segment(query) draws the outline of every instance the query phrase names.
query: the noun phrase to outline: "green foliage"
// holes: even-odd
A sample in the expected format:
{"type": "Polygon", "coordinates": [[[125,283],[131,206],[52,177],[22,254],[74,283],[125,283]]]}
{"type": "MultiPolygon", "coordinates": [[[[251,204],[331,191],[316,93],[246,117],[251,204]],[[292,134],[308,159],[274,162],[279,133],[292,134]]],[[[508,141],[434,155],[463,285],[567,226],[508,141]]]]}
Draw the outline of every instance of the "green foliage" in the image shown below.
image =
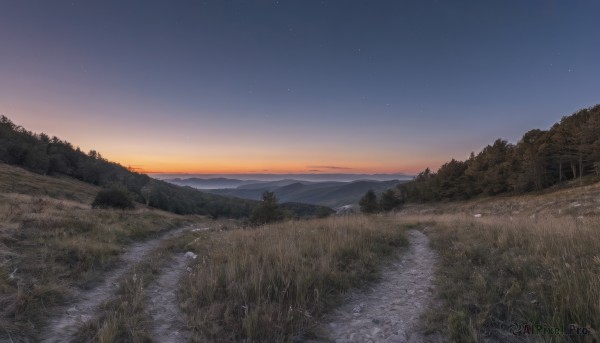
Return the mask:
{"type": "Polygon", "coordinates": [[[128,209],[132,209],[135,207],[132,200],[130,195],[125,189],[119,188],[113,188],[109,189],[104,189],[98,192],[96,197],[92,204],[92,208],[109,208],[128,209]]]}
{"type": "Polygon", "coordinates": [[[258,206],[254,208],[250,219],[252,223],[257,224],[264,224],[272,222],[283,219],[284,215],[280,209],[277,203],[277,199],[274,193],[269,191],[265,191],[262,196],[262,202],[258,206]]]}
{"type": "Polygon", "coordinates": [[[379,203],[379,207],[381,211],[388,212],[395,209],[401,205],[401,201],[400,199],[394,191],[395,190],[389,189],[381,194],[380,200],[379,203]]]}
{"type": "Polygon", "coordinates": [[[534,129],[524,134],[522,138],[516,145],[500,139],[489,145],[476,155],[474,153],[465,161],[452,160],[440,167],[436,174],[427,169],[419,174],[413,181],[397,186],[406,200],[414,202],[425,202],[447,200],[463,200],[478,196],[489,196],[506,193],[517,194],[544,189],[568,180],[580,179],[587,175],[600,175],[600,104],[594,107],[581,110],[570,116],[564,117],[548,131],[534,129]]]}
{"type": "Polygon", "coordinates": [[[279,204],[279,209],[283,212],[285,217],[290,218],[296,219],[319,218],[324,218],[336,212],[329,207],[323,206],[306,204],[302,203],[292,202],[287,202],[279,204]]]}
{"type": "Polygon", "coordinates": [[[370,214],[371,213],[377,213],[379,209],[379,205],[377,201],[377,197],[374,191],[370,190],[366,192],[366,194],[360,199],[359,203],[361,212],[370,214]]]}

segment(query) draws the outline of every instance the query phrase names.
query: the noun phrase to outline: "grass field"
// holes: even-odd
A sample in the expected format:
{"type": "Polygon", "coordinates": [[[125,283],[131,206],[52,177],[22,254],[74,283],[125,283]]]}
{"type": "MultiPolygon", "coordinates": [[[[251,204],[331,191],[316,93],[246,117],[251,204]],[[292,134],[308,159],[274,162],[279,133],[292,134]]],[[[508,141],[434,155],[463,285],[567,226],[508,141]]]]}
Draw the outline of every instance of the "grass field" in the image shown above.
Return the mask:
{"type": "Polygon", "coordinates": [[[189,277],[183,282],[180,297],[189,325],[193,327],[196,341],[235,341],[268,342],[310,339],[320,316],[327,310],[334,306],[342,293],[376,278],[378,268],[384,260],[400,252],[407,243],[404,233],[406,226],[394,223],[384,218],[361,216],[352,216],[274,224],[251,230],[231,230],[213,233],[200,233],[182,238],[185,249],[195,251],[199,256],[189,277]]]}
{"type": "MultiPolygon", "coordinates": [[[[81,328],[78,337],[86,341],[148,341],[148,319],[144,314],[144,288],[155,278],[165,260],[175,252],[194,251],[199,257],[191,264],[191,272],[181,282],[178,296],[188,325],[193,329],[194,341],[283,341],[312,339],[321,316],[337,305],[343,293],[377,279],[377,271],[383,262],[401,252],[408,243],[403,232],[408,228],[423,229],[440,257],[436,281],[441,310],[427,315],[430,330],[443,331],[450,342],[479,342],[490,338],[500,342],[529,340],[587,342],[600,342],[600,216],[600,185],[592,184],[543,194],[428,205],[409,205],[401,212],[387,216],[350,216],[284,222],[256,228],[246,228],[236,221],[210,221],[211,231],[190,232],[164,242],[152,257],[133,267],[132,272],[137,277],[121,279],[119,292],[104,304],[97,317],[81,328]],[[533,326],[541,330],[562,330],[559,334],[514,336],[515,324],[533,326]],[[565,335],[571,327],[589,330],[587,335],[565,335]]],[[[14,340],[32,340],[54,307],[68,299],[74,287],[87,287],[95,284],[119,261],[119,257],[129,243],[155,236],[162,231],[192,222],[207,223],[206,219],[179,216],[139,206],[134,211],[92,210],[89,205],[99,188],[70,179],[41,176],[0,164],[0,339],[5,332],[14,340]]]]}
{"type": "Polygon", "coordinates": [[[445,311],[429,314],[431,328],[443,330],[451,341],[478,342],[486,338],[493,338],[500,342],[520,341],[525,338],[550,342],[579,341],[591,342],[599,340],[600,314],[600,217],[579,218],[570,216],[534,218],[526,217],[487,216],[475,218],[471,215],[447,215],[401,216],[399,221],[419,222],[427,226],[426,233],[431,238],[432,246],[441,256],[437,277],[439,296],[445,304],[445,311]],[[539,330],[560,330],[560,334],[530,335],[512,335],[519,327],[527,329],[525,325],[537,326],[539,330]],[[591,331],[586,335],[565,335],[572,326],[591,331]]]}
{"type": "Polygon", "coordinates": [[[0,164],[0,236],[0,334],[10,334],[11,339],[32,339],[51,309],[69,298],[73,286],[85,287],[101,280],[103,272],[114,266],[123,250],[130,242],[147,238],[167,229],[184,224],[190,220],[164,212],[142,208],[132,211],[92,210],[89,205],[98,188],[70,179],[52,178],[29,173],[21,169],[0,164]]]}

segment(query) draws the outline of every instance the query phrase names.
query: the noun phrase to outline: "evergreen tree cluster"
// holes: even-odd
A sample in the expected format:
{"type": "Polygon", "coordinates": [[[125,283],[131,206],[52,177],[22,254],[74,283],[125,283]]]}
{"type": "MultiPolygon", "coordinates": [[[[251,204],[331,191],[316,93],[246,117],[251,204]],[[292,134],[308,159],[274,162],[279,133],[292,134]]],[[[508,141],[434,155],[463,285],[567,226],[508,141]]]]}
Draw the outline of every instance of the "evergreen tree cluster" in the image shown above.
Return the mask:
{"type": "Polygon", "coordinates": [[[290,202],[281,204],[278,203],[278,200],[274,192],[266,191],[262,195],[262,200],[253,210],[250,217],[250,222],[256,225],[260,225],[287,219],[291,219],[312,218],[316,217],[321,218],[325,218],[336,212],[329,207],[290,202]]]}
{"type": "Polygon", "coordinates": [[[388,212],[393,210],[399,207],[402,203],[401,199],[394,190],[389,189],[381,194],[380,198],[378,201],[377,196],[373,190],[367,191],[364,196],[360,199],[359,204],[361,212],[371,214],[381,212],[388,212]]]}
{"type": "Polygon", "coordinates": [[[250,219],[252,223],[257,224],[264,224],[284,219],[284,212],[279,208],[278,201],[274,193],[275,192],[265,191],[262,195],[262,201],[252,212],[250,219]]]}
{"type": "Polygon", "coordinates": [[[436,174],[427,169],[416,176],[415,180],[398,186],[405,200],[415,202],[426,202],[446,200],[463,200],[478,196],[491,196],[504,193],[512,193],[516,194],[539,190],[570,180],[579,179],[587,175],[600,175],[600,104],[564,117],[547,131],[536,129],[528,131],[516,145],[500,139],[489,145],[476,155],[472,153],[466,161],[451,160],[440,167],[436,174]]]}

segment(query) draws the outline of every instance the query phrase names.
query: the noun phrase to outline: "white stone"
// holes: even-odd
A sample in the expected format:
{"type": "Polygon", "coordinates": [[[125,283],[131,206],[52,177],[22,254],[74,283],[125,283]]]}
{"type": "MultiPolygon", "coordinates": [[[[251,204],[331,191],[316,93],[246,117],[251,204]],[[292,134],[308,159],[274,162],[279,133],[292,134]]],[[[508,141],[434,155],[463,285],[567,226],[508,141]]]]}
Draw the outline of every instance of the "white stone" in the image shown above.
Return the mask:
{"type": "Polygon", "coordinates": [[[190,251],[189,251],[185,253],[185,257],[189,259],[196,259],[197,257],[198,256],[194,253],[190,251]]]}

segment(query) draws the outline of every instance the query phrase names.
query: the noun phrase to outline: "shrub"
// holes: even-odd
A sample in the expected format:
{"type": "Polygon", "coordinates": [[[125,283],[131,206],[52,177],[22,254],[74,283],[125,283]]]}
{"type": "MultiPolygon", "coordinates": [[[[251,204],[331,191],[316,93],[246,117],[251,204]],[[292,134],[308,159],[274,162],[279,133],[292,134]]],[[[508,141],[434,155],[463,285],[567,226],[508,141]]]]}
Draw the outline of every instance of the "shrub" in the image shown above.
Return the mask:
{"type": "Polygon", "coordinates": [[[92,204],[92,208],[109,208],[128,209],[132,209],[135,207],[133,202],[129,194],[126,190],[114,188],[110,189],[101,190],[97,195],[95,199],[92,204]]]}

